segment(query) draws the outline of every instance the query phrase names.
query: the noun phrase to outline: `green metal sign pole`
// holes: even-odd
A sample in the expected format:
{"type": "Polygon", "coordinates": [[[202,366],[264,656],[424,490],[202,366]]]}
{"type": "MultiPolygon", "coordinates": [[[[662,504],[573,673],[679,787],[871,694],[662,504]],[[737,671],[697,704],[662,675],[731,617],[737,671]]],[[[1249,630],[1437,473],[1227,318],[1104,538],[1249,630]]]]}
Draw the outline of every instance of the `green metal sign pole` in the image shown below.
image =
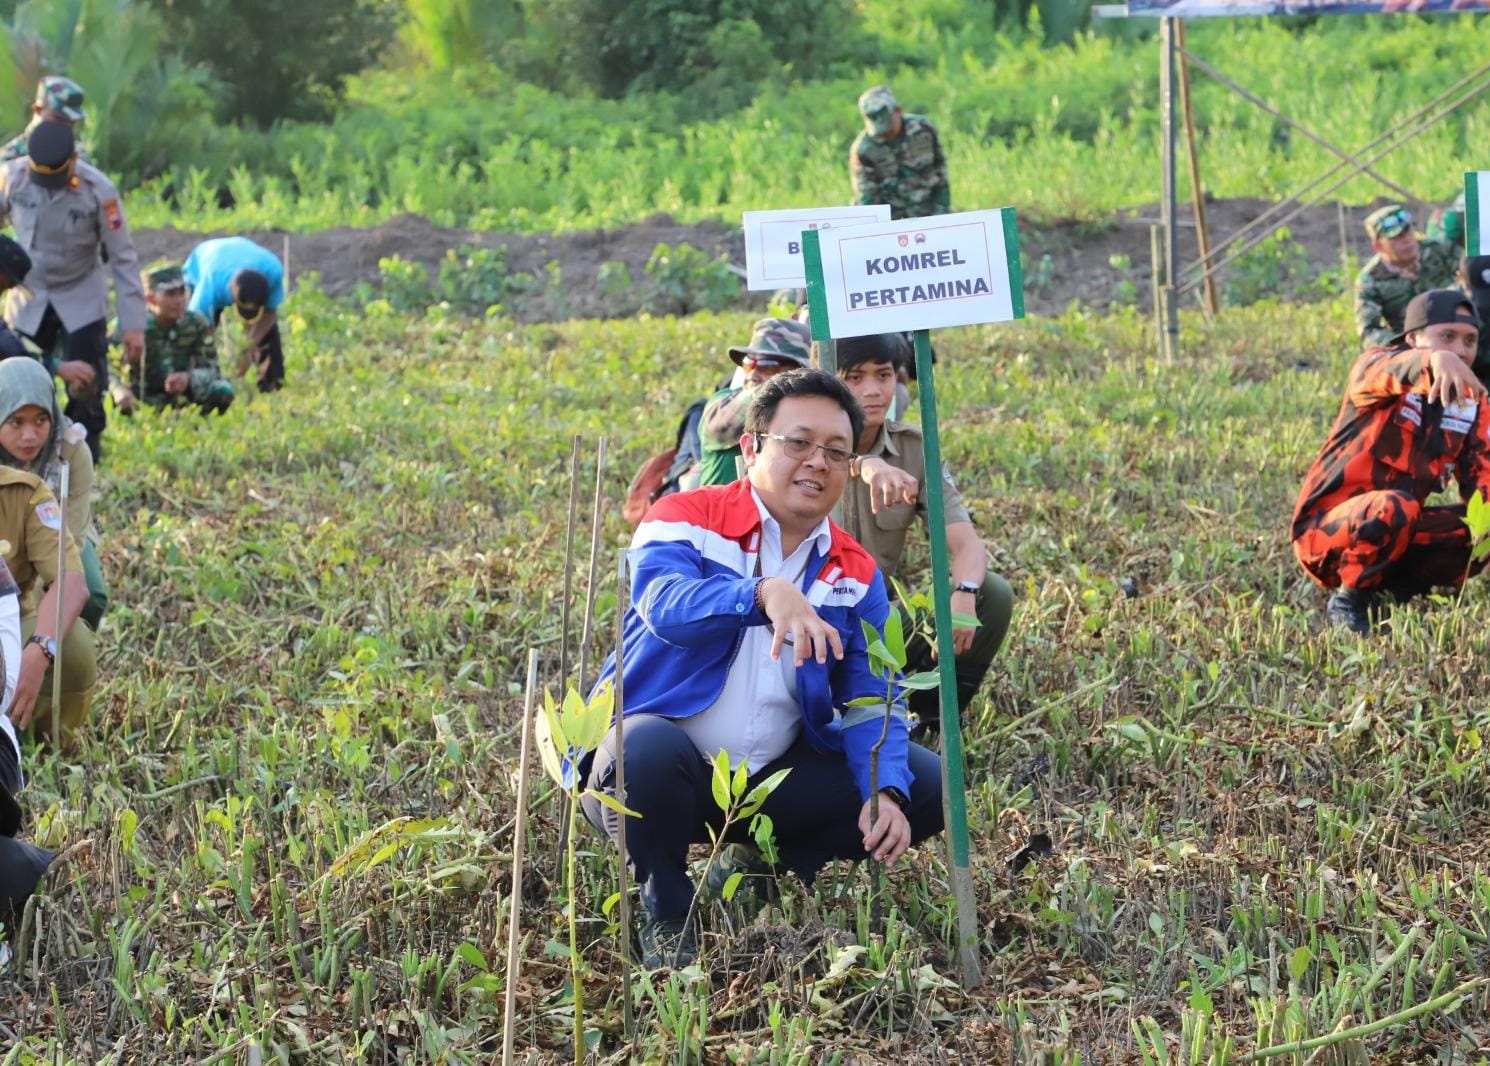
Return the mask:
{"type": "Polygon", "coordinates": [[[931,549],[936,640],[937,644],[942,747],[942,790],[951,884],[957,911],[958,956],[964,988],[975,988],[982,984],[975,892],[971,873],[964,762],[956,686],[951,603],[951,567],[945,532],[942,468],[931,348],[928,330],[916,330],[914,339],[926,475],[929,538],[931,549]]]}

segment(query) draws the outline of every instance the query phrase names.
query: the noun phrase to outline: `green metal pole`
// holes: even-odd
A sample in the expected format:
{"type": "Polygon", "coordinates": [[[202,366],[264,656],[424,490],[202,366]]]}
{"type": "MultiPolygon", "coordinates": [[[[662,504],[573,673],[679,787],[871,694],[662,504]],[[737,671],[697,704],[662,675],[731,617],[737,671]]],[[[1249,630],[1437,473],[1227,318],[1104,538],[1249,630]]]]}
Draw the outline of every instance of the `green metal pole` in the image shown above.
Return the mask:
{"type": "Polygon", "coordinates": [[[931,548],[936,639],[937,643],[942,747],[942,790],[951,882],[957,910],[959,964],[964,988],[975,988],[982,984],[978,947],[977,911],[971,871],[963,753],[956,685],[951,604],[951,571],[945,529],[942,465],[929,332],[917,329],[914,339],[926,475],[929,538],[931,548]]]}

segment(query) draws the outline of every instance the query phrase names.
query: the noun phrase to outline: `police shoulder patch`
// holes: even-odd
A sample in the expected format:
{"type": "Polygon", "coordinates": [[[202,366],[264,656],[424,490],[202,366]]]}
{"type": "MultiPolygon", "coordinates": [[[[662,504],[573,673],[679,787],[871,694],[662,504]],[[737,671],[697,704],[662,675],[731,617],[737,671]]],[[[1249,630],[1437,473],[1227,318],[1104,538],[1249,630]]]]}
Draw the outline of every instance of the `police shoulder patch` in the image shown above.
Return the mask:
{"type": "Polygon", "coordinates": [[[39,520],[48,528],[60,531],[62,519],[60,507],[54,500],[48,500],[36,506],[35,510],[39,520]]]}
{"type": "Polygon", "coordinates": [[[115,198],[103,201],[102,208],[109,229],[117,231],[122,228],[124,220],[119,201],[115,198]]]}

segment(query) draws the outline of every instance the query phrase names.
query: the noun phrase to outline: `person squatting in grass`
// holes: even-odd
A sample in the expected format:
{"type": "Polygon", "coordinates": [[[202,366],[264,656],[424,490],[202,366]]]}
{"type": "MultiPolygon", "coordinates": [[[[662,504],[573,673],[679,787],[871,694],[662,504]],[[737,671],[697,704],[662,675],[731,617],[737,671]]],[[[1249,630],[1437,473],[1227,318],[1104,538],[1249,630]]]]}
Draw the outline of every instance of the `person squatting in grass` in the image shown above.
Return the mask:
{"type": "Polygon", "coordinates": [[[728,349],[730,358],[743,373],[745,382],[738,387],[731,385],[716,392],[706,404],[699,424],[700,452],[698,487],[729,484],[737,479],[736,459],[742,455],[740,442],[746,413],[755,395],[757,387],[777,374],[808,366],[811,358],[810,328],[797,321],[783,318],[762,318],[754,324],[749,344],[728,349]]]}
{"type": "Polygon", "coordinates": [[[143,272],[148,311],[145,332],[145,348],[141,359],[127,364],[129,383],[118,387],[115,397],[116,405],[128,412],[137,398],[155,408],[195,406],[202,414],[225,412],[234,400],[233,385],[220,375],[212,323],[205,316],[187,307],[188,292],[181,268],[168,263],[143,272]]]}
{"type": "Polygon", "coordinates": [[[66,414],[88,430],[88,445],[95,463],[99,462],[107,420],[103,401],[109,390],[107,323],[109,281],[112,277],[125,356],[142,350],[145,306],[138,261],[117,188],[104,174],[78,159],[71,126],[49,121],[38,124],[29,136],[29,156],[0,166],[0,223],[10,222],[34,266],[21,286],[6,292],[5,316],[10,325],[37,345],[47,359],[56,347],[61,352],[54,372],[67,384],[66,414]]]}
{"type": "MultiPolygon", "coordinates": [[[[740,441],[749,476],[732,484],[670,495],[656,502],[636,531],[630,548],[631,598],[623,623],[626,795],[619,799],[641,816],[627,821],[629,856],[645,910],[638,936],[645,965],[685,965],[697,956],[695,931],[685,923],[696,895],[685,868],[690,843],[706,842],[723,819],[711,793],[711,757],[725,750],[732,766],[748,765],[751,787],[783,768],[791,771],[761,808],[772,820],[781,863],[809,884],[828,860],[875,858],[889,863],[942,828],[940,759],[909,740],[905,709],[896,701],[878,766],[879,820],[871,825],[870,752],[884,729],[885,707],[848,707],[858,697],[885,697],[885,681],[871,673],[862,621],[882,629],[890,610],[883,581],[870,554],[827,517],[843,493],[864,416],[844,384],[822,370],[801,368],[775,377],[756,388],[740,441]]],[[[711,889],[722,887],[733,873],[772,873],[755,846],[733,843],[705,879],[711,889]]],[[[614,791],[614,732],[581,768],[591,789],[614,791]]],[[[592,799],[583,801],[588,819],[615,839],[618,814],[592,799]]],[[[603,667],[600,684],[613,681],[614,655],[603,667]]]]}
{"type": "MultiPolygon", "coordinates": [[[[89,710],[97,673],[96,647],[92,629],[79,618],[89,599],[84,567],[72,533],[68,533],[63,567],[70,580],[60,580],[57,571],[62,515],[58,502],[44,480],[20,457],[31,452],[33,464],[42,453],[34,450],[37,439],[47,441],[64,430],[59,419],[51,421],[43,433],[40,419],[25,417],[29,406],[52,412],[56,408],[38,403],[41,379],[51,382],[45,370],[31,360],[12,359],[0,364],[0,408],[9,413],[0,423],[0,446],[7,460],[0,467],[0,533],[6,564],[21,590],[22,627],[27,641],[21,654],[16,692],[4,711],[18,730],[35,723],[38,740],[49,741],[52,734],[52,690],[59,638],[63,648],[59,725],[63,747],[69,747],[89,710]],[[62,633],[56,633],[57,597],[62,596],[62,633]]],[[[84,494],[70,485],[70,500],[84,494]]]]}
{"type": "Polygon", "coordinates": [[[91,454],[84,445],[86,431],[57,408],[52,381],[41,366],[28,357],[0,360],[0,464],[38,476],[55,495],[60,495],[62,463],[69,464],[69,491],[66,512],[66,531],[78,549],[90,596],[80,616],[95,633],[108,604],[109,594],[102,572],[97,549],[99,537],[90,513],[95,479],[91,454]]]}
{"type": "MultiPolygon", "coordinates": [[[[918,518],[925,529],[929,521],[921,427],[886,418],[896,392],[903,340],[899,334],[884,334],[837,341],[837,372],[864,411],[864,426],[854,449],[861,454],[842,502],[843,527],[873,555],[880,571],[887,579],[900,575],[909,528],[918,518]]],[[[987,568],[987,554],[949,471],[943,463],[944,520],[953,584],[952,612],[978,618],[977,628],[956,628],[953,633],[959,707],[965,710],[980,686],[1006,634],[1012,613],[1013,593],[1007,582],[987,568]]],[[[938,694],[935,689],[910,693],[909,707],[923,726],[935,729],[939,723],[938,694]]],[[[919,633],[907,643],[907,669],[912,673],[935,668],[936,648],[919,633]]]]}
{"type": "Polygon", "coordinates": [[[284,301],[284,269],[276,255],[244,236],[206,240],[193,249],[183,267],[183,275],[191,289],[189,308],[205,317],[216,327],[224,310],[231,306],[245,329],[246,346],[237,374],[245,374],[251,364],[257,370],[257,387],[262,393],[277,390],[283,385],[285,375],[284,356],[277,314],[284,301]]]}
{"type": "Polygon", "coordinates": [[[1356,327],[1362,341],[1367,346],[1391,344],[1403,328],[1403,315],[1408,302],[1415,296],[1428,290],[1450,286],[1459,257],[1458,249],[1445,241],[1417,237],[1410,212],[1400,205],[1390,205],[1374,212],[1365,219],[1364,226],[1375,253],[1366,263],[1355,280],[1354,299],[1356,327]]]}
{"type": "Polygon", "coordinates": [[[1453,478],[1465,500],[1477,490],[1490,499],[1490,414],[1484,386],[1471,371],[1481,324],[1471,301],[1457,290],[1434,290],[1415,297],[1406,308],[1403,330],[1390,345],[1368,348],[1351,368],[1341,408],[1329,437],[1306,476],[1290,527],[1297,560],[1322,587],[1335,590],[1327,603],[1328,622],[1362,635],[1371,631],[1371,611],[1381,593],[1389,592],[1400,602],[1438,587],[1454,587],[1466,579],[1472,545],[1462,505],[1424,506],[1428,498],[1453,478]]]}

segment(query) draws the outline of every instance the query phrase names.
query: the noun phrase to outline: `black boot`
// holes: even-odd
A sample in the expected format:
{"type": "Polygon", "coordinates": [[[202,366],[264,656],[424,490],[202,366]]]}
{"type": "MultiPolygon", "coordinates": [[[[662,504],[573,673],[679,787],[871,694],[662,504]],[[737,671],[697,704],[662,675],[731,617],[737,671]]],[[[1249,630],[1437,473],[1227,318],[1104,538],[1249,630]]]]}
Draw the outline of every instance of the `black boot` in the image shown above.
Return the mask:
{"type": "Polygon", "coordinates": [[[1326,609],[1327,620],[1332,626],[1345,629],[1359,635],[1368,635],[1372,628],[1369,612],[1374,599],[1373,592],[1341,587],[1330,596],[1326,609]]]}

